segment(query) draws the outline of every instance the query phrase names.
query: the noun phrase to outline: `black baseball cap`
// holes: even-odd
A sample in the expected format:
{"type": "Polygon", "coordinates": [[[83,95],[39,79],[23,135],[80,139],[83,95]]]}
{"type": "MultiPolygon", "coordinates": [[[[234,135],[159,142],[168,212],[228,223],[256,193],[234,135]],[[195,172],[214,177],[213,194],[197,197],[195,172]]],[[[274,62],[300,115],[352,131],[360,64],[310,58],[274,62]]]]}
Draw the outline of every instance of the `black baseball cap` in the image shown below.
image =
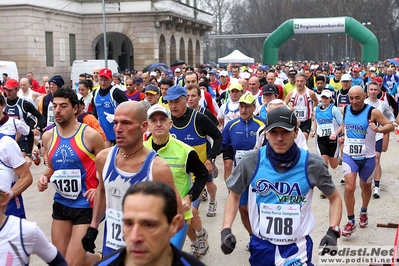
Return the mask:
{"type": "Polygon", "coordinates": [[[274,109],[269,112],[268,112],[265,123],[265,131],[268,132],[272,129],[278,127],[283,128],[288,131],[293,131],[297,126],[297,119],[294,113],[286,107],[279,107],[275,109],[274,109]]]}
{"type": "Polygon", "coordinates": [[[297,74],[297,70],[293,69],[290,69],[288,75],[292,77],[296,76],[297,74]]]}
{"type": "Polygon", "coordinates": [[[277,95],[277,88],[272,84],[266,84],[263,88],[263,95],[265,95],[272,94],[277,95]]]}

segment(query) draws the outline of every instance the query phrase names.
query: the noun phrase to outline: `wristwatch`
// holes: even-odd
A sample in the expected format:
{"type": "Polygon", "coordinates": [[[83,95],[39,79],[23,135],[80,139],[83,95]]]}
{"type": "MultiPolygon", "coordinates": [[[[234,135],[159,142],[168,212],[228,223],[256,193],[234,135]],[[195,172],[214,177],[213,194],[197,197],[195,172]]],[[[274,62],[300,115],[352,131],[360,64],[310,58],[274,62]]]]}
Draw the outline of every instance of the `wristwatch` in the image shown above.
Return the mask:
{"type": "Polygon", "coordinates": [[[334,232],[337,236],[338,239],[341,235],[341,232],[339,226],[330,226],[329,228],[329,232],[330,231],[334,232]]]}
{"type": "Polygon", "coordinates": [[[192,202],[193,202],[193,195],[191,194],[187,194],[192,202]]]}
{"type": "Polygon", "coordinates": [[[32,159],[32,154],[30,153],[26,153],[25,157],[28,157],[32,159]]]}

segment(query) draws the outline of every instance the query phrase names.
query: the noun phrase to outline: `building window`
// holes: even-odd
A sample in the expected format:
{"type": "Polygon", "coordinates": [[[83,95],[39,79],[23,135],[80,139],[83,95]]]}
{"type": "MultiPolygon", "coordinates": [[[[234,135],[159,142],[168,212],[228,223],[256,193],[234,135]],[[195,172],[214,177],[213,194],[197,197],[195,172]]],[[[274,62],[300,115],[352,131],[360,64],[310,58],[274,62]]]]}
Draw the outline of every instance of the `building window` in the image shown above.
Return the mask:
{"type": "Polygon", "coordinates": [[[76,38],[75,34],[69,34],[69,46],[70,62],[71,67],[72,65],[74,60],[76,60],[76,38]]]}
{"type": "Polygon", "coordinates": [[[54,65],[54,58],[53,39],[53,32],[45,32],[45,40],[46,58],[46,66],[49,67],[53,67],[54,65]]]}

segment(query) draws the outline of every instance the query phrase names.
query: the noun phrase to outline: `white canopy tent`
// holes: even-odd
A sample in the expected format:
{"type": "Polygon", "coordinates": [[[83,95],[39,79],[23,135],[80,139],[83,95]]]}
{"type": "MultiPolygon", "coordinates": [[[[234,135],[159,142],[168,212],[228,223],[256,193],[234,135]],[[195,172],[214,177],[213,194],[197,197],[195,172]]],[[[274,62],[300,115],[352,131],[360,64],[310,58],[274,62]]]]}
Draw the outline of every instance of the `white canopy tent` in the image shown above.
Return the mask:
{"type": "Polygon", "coordinates": [[[218,59],[218,63],[242,63],[249,64],[254,63],[254,58],[249,57],[244,54],[238,50],[234,50],[233,52],[226,56],[218,59]]]}

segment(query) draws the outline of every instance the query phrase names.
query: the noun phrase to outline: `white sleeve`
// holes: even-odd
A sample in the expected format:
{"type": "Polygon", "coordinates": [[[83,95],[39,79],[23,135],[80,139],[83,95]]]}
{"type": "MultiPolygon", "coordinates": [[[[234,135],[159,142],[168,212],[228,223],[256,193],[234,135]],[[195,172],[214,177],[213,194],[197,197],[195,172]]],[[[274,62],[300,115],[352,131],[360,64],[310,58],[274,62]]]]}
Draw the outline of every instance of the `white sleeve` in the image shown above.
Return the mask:
{"type": "Polygon", "coordinates": [[[35,223],[29,222],[35,225],[35,229],[36,237],[34,242],[32,246],[30,247],[32,248],[30,254],[34,254],[38,255],[41,259],[48,263],[52,261],[57,255],[57,248],[51,243],[50,243],[46,237],[43,232],[35,223]]]}
{"type": "Polygon", "coordinates": [[[304,149],[304,150],[308,150],[308,148],[307,144],[306,139],[301,129],[299,127],[298,130],[297,138],[294,140],[298,147],[304,149]]]}
{"type": "Polygon", "coordinates": [[[13,168],[17,168],[26,162],[25,158],[23,157],[20,149],[16,141],[13,139],[7,136],[2,136],[0,143],[1,148],[2,146],[0,158],[3,160],[4,158],[4,163],[13,168]]]}
{"type": "Polygon", "coordinates": [[[382,112],[386,118],[388,118],[391,122],[395,122],[395,120],[396,120],[392,111],[390,107],[386,102],[382,101],[381,103],[382,105],[383,112],[382,112]]]}
{"type": "Polygon", "coordinates": [[[18,132],[25,136],[29,134],[30,130],[29,126],[25,123],[18,119],[14,119],[15,124],[17,129],[17,133],[18,132]]]}
{"type": "Polygon", "coordinates": [[[225,114],[224,113],[226,108],[226,104],[223,104],[220,108],[218,113],[218,117],[221,119],[224,119],[225,118],[225,114]]]}
{"type": "Polygon", "coordinates": [[[219,114],[220,110],[220,109],[215,99],[213,97],[212,99],[212,103],[216,112],[217,116],[219,114]]]}
{"type": "Polygon", "coordinates": [[[264,141],[265,136],[264,131],[265,130],[261,131],[266,127],[264,126],[260,126],[257,131],[256,134],[256,141],[255,145],[257,149],[261,148],[264,141]]]}

